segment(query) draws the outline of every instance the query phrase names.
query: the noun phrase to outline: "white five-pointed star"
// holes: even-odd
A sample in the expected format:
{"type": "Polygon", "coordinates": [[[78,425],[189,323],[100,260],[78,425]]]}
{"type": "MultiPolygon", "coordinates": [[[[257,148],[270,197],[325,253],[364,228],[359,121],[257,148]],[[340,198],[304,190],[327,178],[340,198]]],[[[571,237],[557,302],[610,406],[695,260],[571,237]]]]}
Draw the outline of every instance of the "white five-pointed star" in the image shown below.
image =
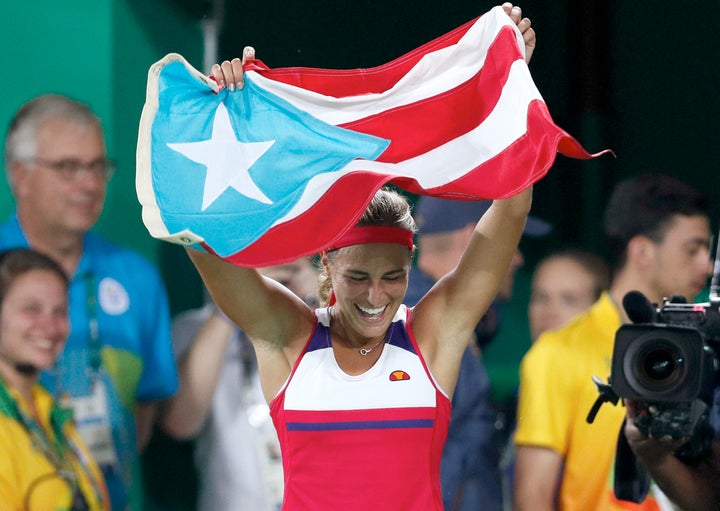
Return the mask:
{"type": "Polygon", "coordinates": [[[252,199],[268,204],[273,202],[260,190],[249,174],[249,168],[274,144],[274,140],[262,142],[250,142],[246,143],[238,141],[230,121],[226,107],[220,102],[214,117],[211,139],[197,142],[175,143],[167,143],[168,147],[182,154],[189,159],[206,166],[207,170],[204,187],[202,209],[203,211],[213,203],[227,188],[232,187],[240,193],[252,199]]]}

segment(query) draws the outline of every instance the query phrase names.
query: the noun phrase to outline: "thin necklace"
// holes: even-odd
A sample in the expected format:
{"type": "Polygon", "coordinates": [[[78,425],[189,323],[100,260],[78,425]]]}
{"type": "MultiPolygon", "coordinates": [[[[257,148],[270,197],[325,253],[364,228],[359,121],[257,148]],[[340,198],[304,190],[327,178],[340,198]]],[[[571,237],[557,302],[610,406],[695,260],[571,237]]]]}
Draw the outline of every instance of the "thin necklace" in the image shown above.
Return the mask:
{"type": "Polygon", "coordinates": [[[366,356],[382,343],[384,343],[386,339],[381,339],[381,340],[376,343],[376,344],[369,348],[362,348],[358,349],[359,352],[361,356],[366,356]]]}
{"type": "Polygon", "coordinates": [[[376,348],[382,344],[384,344],[389,338],[394,327],[395,323],[391,323],[391,324],[386,333],[385,337],[369,348],[362,348],[358,349],[361,356],[366,356],[376,348]]]}
{"type": "MultiPolygon", "coordinates": [[[[393,322],[388,329],[385,337],[369,348],[356,348],[361,356],[366,356],[370,353],[381,344],[387,341],[394,326],[393,322]]],[[[331,312],[332,306],[327,307],[328,314],[331,318],[331,312]]],[[[329,328],[328,330],[328,338],[329,336],[329,328]]]]}

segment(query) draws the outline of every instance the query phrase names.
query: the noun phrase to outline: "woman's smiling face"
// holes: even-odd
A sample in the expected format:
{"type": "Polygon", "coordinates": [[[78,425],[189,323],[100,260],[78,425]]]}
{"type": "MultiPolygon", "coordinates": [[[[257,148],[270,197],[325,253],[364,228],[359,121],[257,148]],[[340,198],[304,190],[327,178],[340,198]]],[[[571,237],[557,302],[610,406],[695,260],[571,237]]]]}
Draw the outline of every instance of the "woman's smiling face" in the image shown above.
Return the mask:
{"type": "Polygon", "coordinates": [[[40,269],[34,269],[17,276],[9,287],[0,306],[0,363],[5,369],[12,368],[17,364],[30,364],[40,369],[51,368],[64,347],[69,331],[67,288],[61,279],[51,271],[40,269]]]}
{"type": "Polygon", "coordinates": [[[358,343],[383,338],[404,298],[408,284],[408,277],[411,265],[411,251],[405,246],[393,243],[366,243],[343,248],[324,259],[331,280],[336,302],[335,308],[338,314],[333,316],[341,323],[345,335],[358,343]]]}

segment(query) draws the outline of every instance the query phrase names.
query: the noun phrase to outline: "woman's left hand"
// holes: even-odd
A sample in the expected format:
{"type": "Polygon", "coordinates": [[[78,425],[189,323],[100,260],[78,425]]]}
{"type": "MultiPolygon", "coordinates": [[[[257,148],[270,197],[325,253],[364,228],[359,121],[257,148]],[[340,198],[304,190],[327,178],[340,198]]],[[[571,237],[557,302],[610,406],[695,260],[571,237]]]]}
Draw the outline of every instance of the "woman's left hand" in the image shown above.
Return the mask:
{"type": "Polygon", "coordinates": [[[230,61],[226,60],[219,64],[214,64],[211,69],[211,75],[215,80],[221,89],[225,87],[231,92],[237,90],[241,90],[244,86],[244,74],[243,67],[247,61],[255,60],[255,51],[253,47],[248,46],[244,48],[242,59],[236,57],[230,61]]]}

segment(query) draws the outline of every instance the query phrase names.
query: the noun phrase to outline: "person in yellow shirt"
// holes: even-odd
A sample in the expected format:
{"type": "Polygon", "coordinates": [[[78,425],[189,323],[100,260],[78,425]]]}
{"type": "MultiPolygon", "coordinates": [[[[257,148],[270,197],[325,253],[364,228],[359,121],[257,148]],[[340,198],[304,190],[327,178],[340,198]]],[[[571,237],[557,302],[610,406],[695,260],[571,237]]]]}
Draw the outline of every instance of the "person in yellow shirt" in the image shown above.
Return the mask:
{"type": "Polygon", "coordinates": [[[38,382],[39,371],[51,368],[64,347],[69,331],[68,308],[68,279],[61,267],[52,259],[32,249],[15,249],[0,252],[0,453],[0,511],[106,511],[110,509],[106,488],[100,471],[74,429],[71,411],[61,406],[38,382]]]}
{"type": "Polygon", "coordinates": [[[586,312],[559,329],[542,334],[522,360],[521,369],[517,429],[515,434],[516,460],[514,507],[515,511],[606,511],[614,509],[654,509],[651,501],[645,508],[633,507],[617,501],[609,484],[617,440],[625,413],[622,407],[604,407],[591,425],[585,419],[599,394],[591,378],[596,376],[604,380],[609,376],[616,329],[629,321],[620,305],[627,291],[637,290],[656,303],[673,294],[694,297],[703,289],[712,270],[709,251],[710,231],[706,199],[697,191],[674,178],[659,174],[643,174],[621,182],[614,190],[607,206],[605,218],[605,233],[613,263],[614,275],[610,289],[586,312]]]}

